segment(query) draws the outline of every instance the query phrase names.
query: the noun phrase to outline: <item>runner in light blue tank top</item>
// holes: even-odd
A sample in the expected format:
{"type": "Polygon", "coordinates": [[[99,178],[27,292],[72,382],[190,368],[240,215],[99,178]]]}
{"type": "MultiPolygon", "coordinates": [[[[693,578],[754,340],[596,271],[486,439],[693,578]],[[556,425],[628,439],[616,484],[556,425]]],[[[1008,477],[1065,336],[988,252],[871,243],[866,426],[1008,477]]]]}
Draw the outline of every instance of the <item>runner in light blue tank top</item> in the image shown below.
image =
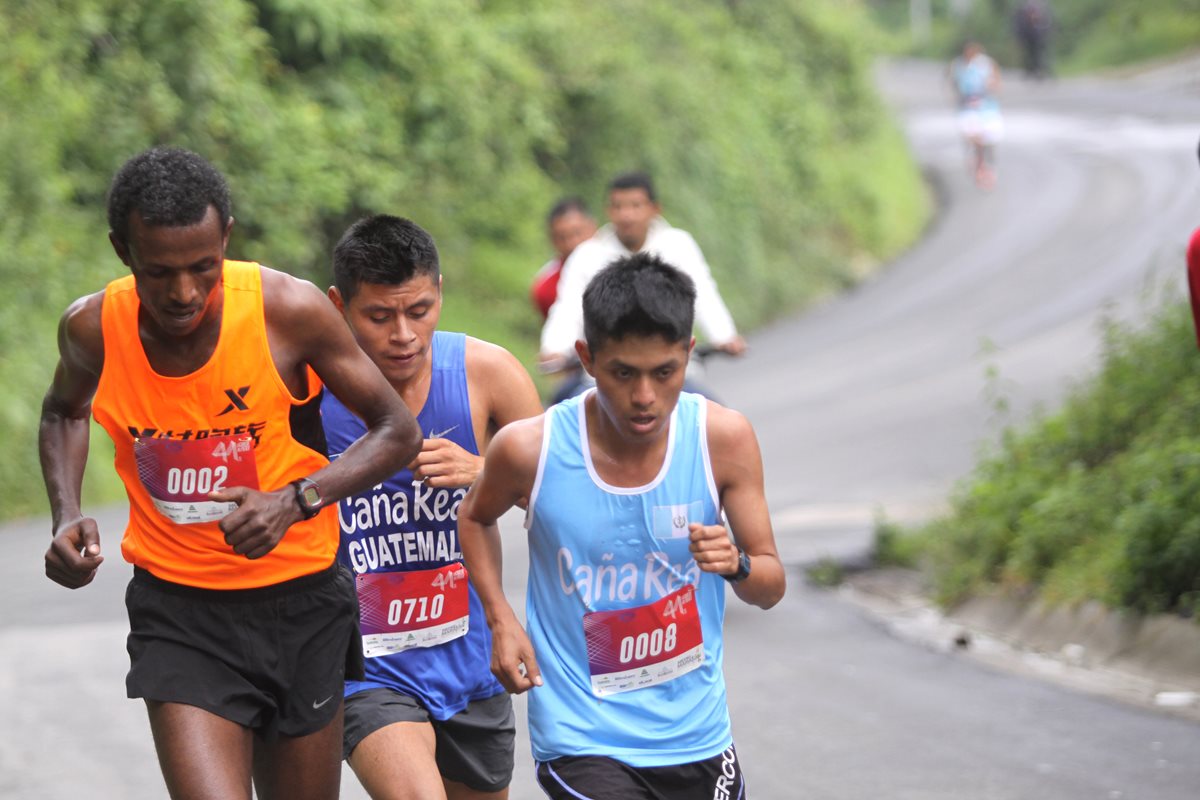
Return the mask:
{"type": "MultiPolygon", "coordinates": [[[[564,756],[602,753],[643,768],[697,761],[722,753],[732,743],[722,667],[721,631],[724,617],[726,584],[718,575],[701,572],[689,552],[688,524],[719,524],[719,515],[705,438],[706,400],[697,394],[682,393],[671,417],[667,455],[660,474],[640,489],[608,486],[595,472],[587,443],[582,397],[555,406],[547,413],[543,454],[528,514],[530,558],[526,627],[538,654],[545,685],[530,695],[529,719],[534,757],[542,761],[564,756]],[[697,658],[694,670],[642,689],[596,694],[583,621],[590,612],[622,610],[659,601],[690,584],[695,586],[693,612],[699,613],[703,644],[700,654],[688,654],[679,646],[673,656],[697,658]]],[[[617,667],[622,659],[621,646],[616,642],[617,667]]]]}
{"type": "Polygon", "coordinates": [[[586,341],[576,343],[581,365],[596,380],[593,391],[555,406],[539,418],[514,422],[499,432],[488,448],[485,466],[460,506],[458,535],[493,636],[493,665],[499,681],[512,693],[529,692],[529,725],[539,787],[553,800],[681,800],[747,797],[726,702],[722,632],[728,588],[740,601],[768,609],[783,597],[786,582],[775,544],[763,488],[762,459],[753,429],[743,415],[682,389],[691,347],[696,292],[690,278],[655,256],[641,253],[616,260],[597,274],[582,296],[586,341]],[[529,550],[529,574],[524,625],[504,594],[499,519],[510,507],[525,505],[529,550]]]}

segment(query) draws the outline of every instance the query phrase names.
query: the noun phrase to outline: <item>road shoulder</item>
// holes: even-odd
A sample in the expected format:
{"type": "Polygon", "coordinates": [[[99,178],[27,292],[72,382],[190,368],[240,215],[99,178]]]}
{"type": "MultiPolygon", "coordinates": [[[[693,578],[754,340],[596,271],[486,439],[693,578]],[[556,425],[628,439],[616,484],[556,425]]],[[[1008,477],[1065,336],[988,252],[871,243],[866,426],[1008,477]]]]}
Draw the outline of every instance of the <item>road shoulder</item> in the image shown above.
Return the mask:
{"type": "Polygon", "coordinates": [[[843,599],[863,610],[896,637],[943,652],[955,652],[990,667],[1044,680],[1062,686],[1200,722],[1200,625],[1192,621],[1167,615],[1142,616],[1112,611],[1093,603],[1072,608],[1048,606],[1036,599],[1005,596],[977,597],[944,612],[929,599],[921,574],[912,570],[884,567],[850,573],[837,590],[843,599]]]}

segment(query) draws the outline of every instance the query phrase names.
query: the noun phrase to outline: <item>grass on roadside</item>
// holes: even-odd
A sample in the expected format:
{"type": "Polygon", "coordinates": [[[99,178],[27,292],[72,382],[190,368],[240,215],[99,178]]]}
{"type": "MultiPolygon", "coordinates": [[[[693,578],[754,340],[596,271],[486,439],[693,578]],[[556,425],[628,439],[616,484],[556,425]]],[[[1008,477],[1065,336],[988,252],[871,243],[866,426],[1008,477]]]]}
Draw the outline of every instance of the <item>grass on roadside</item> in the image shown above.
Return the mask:
{"type": "Polygon", "coordinates": [[[1098,375],[1074,388],[1061,410],[1002,434],[1000,442],[956,491],[949,514],[911,531],[883,522],[876,531],[876,561],[918,567],[930,574],[938,602],[950,606],[975,593],[989,591],[1038,592],[1050,603],[1074,604],[1095,599],[1109,607],[1145,613],[1164,612],[1200,617],[1200,370],[1190,312],[1185,302],[1169,302],[1141,331],[1111,324],[1106,329],[1104,353],[1098,375]]]}

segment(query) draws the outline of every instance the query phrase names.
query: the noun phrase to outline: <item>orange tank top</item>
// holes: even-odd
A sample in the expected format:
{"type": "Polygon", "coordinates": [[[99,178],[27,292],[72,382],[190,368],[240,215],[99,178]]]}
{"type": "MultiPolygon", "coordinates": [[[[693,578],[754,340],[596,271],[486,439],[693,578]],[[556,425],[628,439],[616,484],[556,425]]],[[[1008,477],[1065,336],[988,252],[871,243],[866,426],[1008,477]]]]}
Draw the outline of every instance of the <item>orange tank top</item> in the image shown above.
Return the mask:
{"type": "Polygon", "coordinates": [[[106,287],[102,308],[104,362],[93,404],[93,414],[115,442],[115,467],[127,490],[131,514],[121,547],[124,559],[166,581],[210,589],[243,589],[271,585],[327,568],[334,559],[338,543],[338,521],[332,506],[310,520],[295,523],[271,552],[255,561],[234,553],[216,523],[231,507],[208,500],[208,492],[240,485],[271,492],[328,464],[319,413],[321,383],[310,367],[307,397],[294,398],[274,365],[268,344],[264,314],[261,269],[257,263],[225,261],[223,268],[223,310],[218,344],[207,363],[189,375],[169,378],[153,371],[139,337],[139,300],[132,275],[112,282],[106,287]]]}

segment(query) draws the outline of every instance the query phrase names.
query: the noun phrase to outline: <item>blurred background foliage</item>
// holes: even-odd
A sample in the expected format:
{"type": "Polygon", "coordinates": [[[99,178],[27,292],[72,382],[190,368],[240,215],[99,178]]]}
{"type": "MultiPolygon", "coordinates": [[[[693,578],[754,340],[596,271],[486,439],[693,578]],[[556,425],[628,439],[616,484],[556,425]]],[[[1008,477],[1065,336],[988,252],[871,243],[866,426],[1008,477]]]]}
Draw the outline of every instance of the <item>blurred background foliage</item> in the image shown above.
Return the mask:
{"type": "MultiPolygon", "coordinates": [[[[1059,74],[1075,74],[1093,69],[1118,66],[1154,58],[1162,58],[1200,48],[1200,0],[1045,0],[1054,21],[1051,38],[1051,64],[1059,74]]],[[[874,20],[888,33],[889,50],[947,60],[957,53],[966,39],[978,39],[1001,64],[1014,67],[1022,63],[1014,33],[1014,14],[1024,0],[918,0],[929,5],[931,23],[927,37],[912,36],[912,0],[866,0],[874,20]]]]}
{"type": "MultiPolygon", "coordinates": [[[[412,217],[432,232],[442,251],[447,296],[442,326],[499,341],[529,362],[540,322],[526,298],[530,276],[548,255],[542,220],[549,205],[563,194],[580,193],[600,212],[604,183],[614,172],[639,167],[655,175],[667,218],[697,235],[739,324],[747,328],[844,286],[912,241],[928,216],[930,203],[901,137],[882,109],[869,80],[872,25],[858,3],[847,0],[676,1],[492,0],[155,0],[60,0],[51,4],[0,0],[0,97],[0,269],[9,291],[3,307],[0,424],[8,456],[0,462],[0,513],[11,518],[45,509],[35,447],[40,400],[55,364],[55,318],[70,301],[124,272],[105,238],[104,195],[113,171],[128,157],[153,144],[175,144],[199,151],[226,173],[233,188],[235,227],[230,256],[260,261],[326,285],[331,247],[347,224],[367,212],[386,211],[412,217]]],[[[92,503],[119,496],[104,442],[97,436],[84,499],[92,503]]]]}

